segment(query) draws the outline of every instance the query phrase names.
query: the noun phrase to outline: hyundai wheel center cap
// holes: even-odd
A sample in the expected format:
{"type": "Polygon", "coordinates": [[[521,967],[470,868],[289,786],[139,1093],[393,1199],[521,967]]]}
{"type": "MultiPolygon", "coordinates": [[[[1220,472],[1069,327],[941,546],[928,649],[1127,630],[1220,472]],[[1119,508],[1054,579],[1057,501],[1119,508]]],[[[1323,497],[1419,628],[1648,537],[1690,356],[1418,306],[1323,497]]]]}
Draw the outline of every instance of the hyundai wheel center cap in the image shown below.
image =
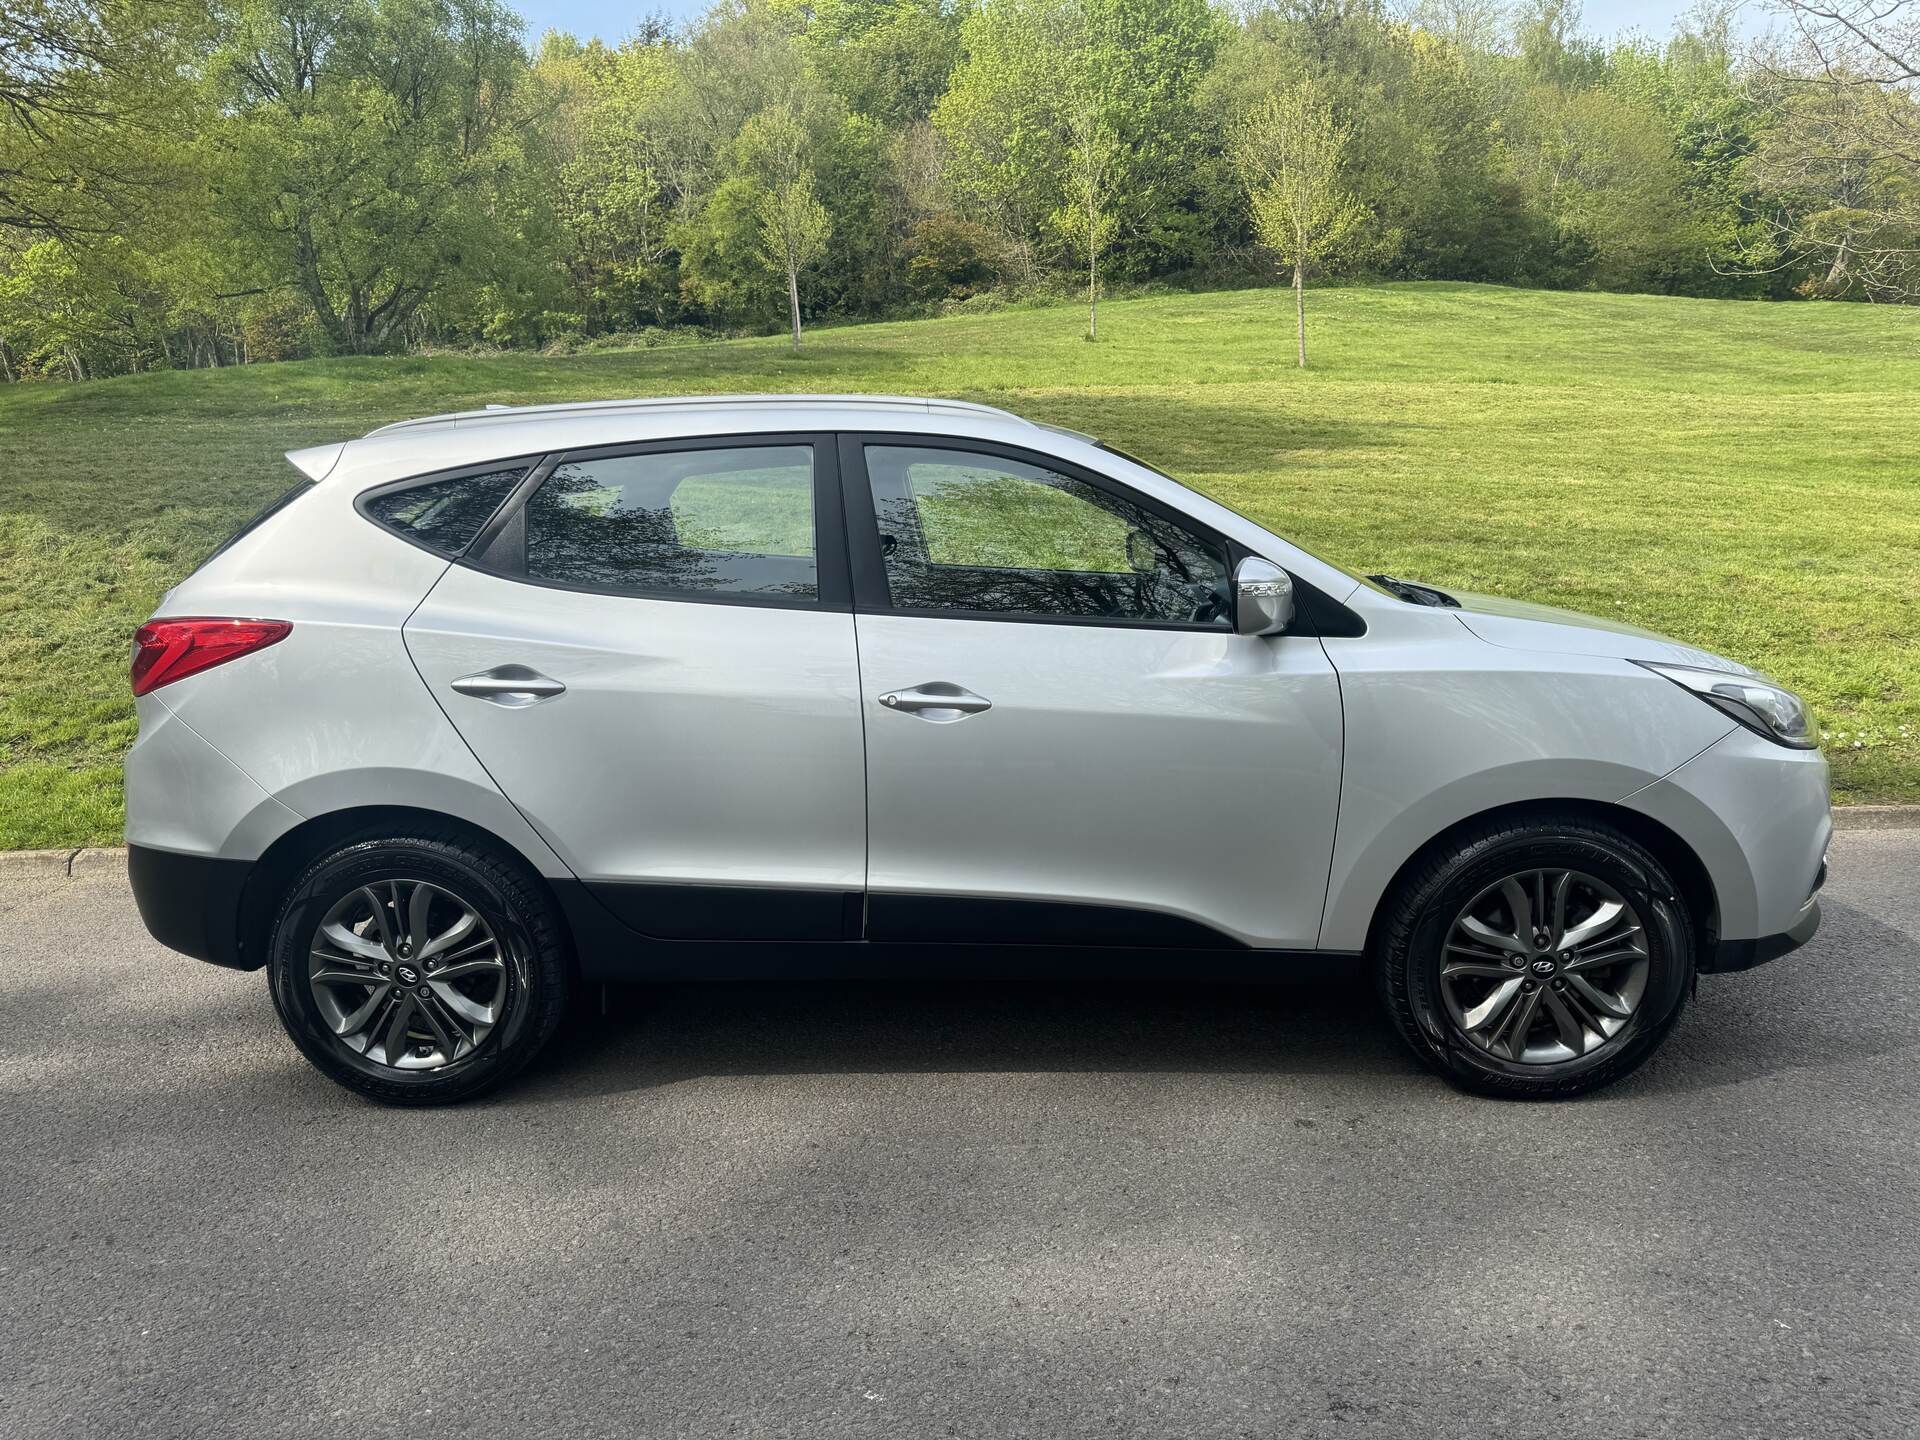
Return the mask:
{"type": "Polygon", "coordinates": [[[420,974],[413,966],[406,964],[402,964],[396,967],[395,974],[400,983],[407,986],[416,985],[420,980],[420,974]]]}
{"type": "Polygon", "coordinates": [[[1542,957],[1532,961],[1531,969],[1538,976],[1549,976],[1556,972],[1557,964],[1552,958],[1542,957]]]}

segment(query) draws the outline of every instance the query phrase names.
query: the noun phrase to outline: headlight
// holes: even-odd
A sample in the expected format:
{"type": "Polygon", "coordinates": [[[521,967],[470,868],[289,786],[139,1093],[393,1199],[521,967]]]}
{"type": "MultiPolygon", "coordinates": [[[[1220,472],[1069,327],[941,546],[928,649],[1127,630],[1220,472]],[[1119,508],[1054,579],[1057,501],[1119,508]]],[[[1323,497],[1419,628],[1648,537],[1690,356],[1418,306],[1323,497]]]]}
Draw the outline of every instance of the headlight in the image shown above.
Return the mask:
{"type": "Polygon", "coordinates": [[[1754,678],[1694,667],[1640,661],[1636,662],[1696,694],[1744,726],[1780,744],[1795,748],[1810,749],[1815,747],[1806,706],[1795,694],[1781,687],[1754,678]]]}

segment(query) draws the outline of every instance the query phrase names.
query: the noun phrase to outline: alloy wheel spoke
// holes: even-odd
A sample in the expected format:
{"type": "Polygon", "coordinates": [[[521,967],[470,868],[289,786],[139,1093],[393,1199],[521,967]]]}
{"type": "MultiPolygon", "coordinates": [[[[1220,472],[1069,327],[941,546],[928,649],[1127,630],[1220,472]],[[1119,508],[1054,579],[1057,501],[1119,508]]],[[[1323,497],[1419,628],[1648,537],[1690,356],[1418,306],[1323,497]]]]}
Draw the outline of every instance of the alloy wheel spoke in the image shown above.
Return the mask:
{"type": "Polygon", "coordinates": [[[387,1019],[383,1042],[386,1062],[389,1066],[397,1065],[400,1059],[406,1052],[408,1026],[416,1006],[414,998],[409,992],[400,991],[391,1015],[387,1019]]]}
{"type": "Polygon", "coordinates": [[[1504,1016],[1513,1000],[1521,991],[1521,980],[1516,976],[1507,979],[1499,985],[1480,1003],[1464,1013],[1463,1022],[1467,1030],[1476,1032],[1484,1030],[1504,1016]]]}
{"type": "Polygon", "coordinates": [[[1587,1006],[1611,1019],[1624,1020],[1632,1014],[1631,1009],[1618,997],[1607,993],[1579,974],[1569,974],[1566,978],[1569,989],[1580,996],[1587,1006]]]}
{"type": "Polygon", "coordinates": [[[454,1058],[459,1047],[456,1043],[454,1034],[439,1012],[440,1008],[431,997],[416,997],[416,1009],[439,1043],[442,1055],[450,1060],[454,1058]]]}
{"type": "Polygon", "coordinates": [[[1627,913],[1623,903],[1611,900],[1603,900],[1593,913],[1577,925],[1566,931],[1559,941],[1557,948],[1563,952],[1579,949],[1602,937],[1627,913]]]}
{"type": "Polygon", "coordinates": [[[430,885],[416,882],[413,887],[406,913],[406,938],[415,959],[424,958],[424,949],[430,939],[430,912],[435,891],[430,885]]]}
{"type": "Polygon", "coordinates": [[[1587,1033],[1583,1024],[1563,998],[1563,994],[1549,989],[1544,996],[1546,1006],[1562,1042],[1577,1055],[1585,1052],[1587,1045],[1587,1033]]]}
{"type": "Polygon", "coordinates": [[[1558,949],[1566,930],[1568,899],[1575,879],[1572,871],[1563,871],[1556,879],[1553,886],[1549,930],[1550,944],[1558,949]]]}
{"type": "Polygon", "coordinates": [[[1529,991],[1523,989],[1522,995],[1512,1008],[1506,1022],[1501,1028],[1509,1056],[1517,1061],[1522,1058],[1527,1037],[1540,1004],[1541,991],[1537,988],[1529,991]]]}
{"type": "Polygon", "coordinates": [[[429,984],[430,991],[449,1009],[462,1018],[477,1025],[490,1025],[494,1023],[496,1002],[481,1004],[465,994],[453,985],[445,983],[436,977],[429,984]]]}
{"type": "Polygon", "coordinates": [[[329,944],[346,954],[371,961],[380,961],[388,958],[388,952],[378,940],[357,934],[338,921],[330,921],[321,927],[320,936],[329,944]]]}
{"type": "Polygon", "coordinates": [[[496,957],[482,957],[442,966],[431,973],[430,979],[437,982],[443,982],[472,977],[478,975],[504,973],[504,963],[496,957]]]}
{"type": "Polygon", "coordinates": [[[1501,889],[1508,903],[1514,929],[1514,935],[1523,950],[1534,928],[1534,907],[1532,899],[1519,877],[1511,877],[1502,883],[1501,889]]]}
{"type": "Polygon", "coordinates": [[[382,982],[360,1007],[344,1015],[339,1021],[329,1023],[335,1033],[344,1037],[354,1035],[366,1028],[368,1023],[387,1001],[391,993],[392,986],[382,982]]]}
{"type": "Polygon", "coordinates": [[[423,960],[446,952],[459,945],[478,928],[480,922],[475,914],[469,911],[463,914],[455,923],[440,934],[422,943],[416,938],[416,957],[423,960]]]}
{"type": "Polygon", "coordinates": [[[1526,954],[1527,947],[1523,939],[1516,935],[1504,934],[1475,917],[1468,915],[1462,917],[1457,928],[1482,944],[1503,952],[1526,954]]]}
{"type": "Polygon", "coordinates": [[[357,896],[370,907],[371,917],[369,928],[370,938],[377,941],[383,952],[382,958],[391,957],[395,952],[397,940],[388,916],[388,902],[375,894],[371,887],[362,887],[357,896]]]}
{"type": "Polygon", "coordinates": [[[1442,967],[1441,974],[1443,978],[1467,977],[1509,979],[1514,977],[1515,972],[1511,966],[1502,961],[1487,959],[1468,959],[1449,962],[1442,967]]]}

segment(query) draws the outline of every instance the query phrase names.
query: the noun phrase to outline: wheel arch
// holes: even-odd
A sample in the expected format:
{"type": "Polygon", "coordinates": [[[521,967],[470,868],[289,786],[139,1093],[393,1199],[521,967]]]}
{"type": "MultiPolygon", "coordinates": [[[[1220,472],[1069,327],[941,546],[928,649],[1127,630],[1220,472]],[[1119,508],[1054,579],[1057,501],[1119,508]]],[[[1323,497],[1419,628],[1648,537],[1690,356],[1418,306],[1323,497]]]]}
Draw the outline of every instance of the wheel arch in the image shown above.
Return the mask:
{"type": "Polygon", "coordinates": [[[1411,871],[1460,833],[1492,823],[1507,823],[1532,818],[1577,816],[1607,824],[1623,832],[1656,856],[1672,876],[1693,922],[1696,952],[1704,958],[1718,941],[1719,901],[1711,874],[1691,845],[1680,835],[1656,819],[1619,804],[1589,799],[1534,799],[1490,808],[1454,821],[1406,857],[1376,898],[1366,940],[1366,953],[1375,955],[1383,917],[1411,871]]]}
{"type": "Polygon", "coordinates": [[[359,838],[412,833],[433,834],[491,848],[523,865],[529,882],[537,885],[553,906],[570,941],[572,929],[554,886],[533,858],[505,838],[472,821],[446,813],[402,805],[363,805],[344,808],[308,818],[279,835],[253,863],[240,897],[236,920],[238,956],[244,969],[257,969],[266,963],[271,926],[288,886],[304,867],[321,854],[359,838]]]}

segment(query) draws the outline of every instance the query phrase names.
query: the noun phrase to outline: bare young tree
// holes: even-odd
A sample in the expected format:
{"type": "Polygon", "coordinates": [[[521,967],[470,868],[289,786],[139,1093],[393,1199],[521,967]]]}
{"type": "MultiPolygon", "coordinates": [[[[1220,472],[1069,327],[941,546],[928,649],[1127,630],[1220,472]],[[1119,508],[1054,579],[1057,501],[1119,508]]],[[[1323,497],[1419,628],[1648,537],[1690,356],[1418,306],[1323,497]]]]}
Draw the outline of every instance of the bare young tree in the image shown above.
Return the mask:
{"type": "Polygon", "coordinates": [[[1304,285],[1308,274],[1342,258],[1372,214],[1343,184],[1349,130],[1338,121],[1328,97],[1317,83],[1308,79],[1268,96],[1244,121],[1234,142],[1234,162],[1248,195],[1254,228],[1261,242],[1275,254],[1283,271],[1289,270],[1296,303],[1297,358],[1301,369],[1307,366],[1304,285]]]}
{"type": "Polygon", "coordinates": [[[1772,220],[1773,244],[1788,264],[1817,263],[1822,274],[1808,289],[1828,295],[1864,294],[1868,299],[1907,300],[1920,290],[1920,0],[1775,0],[1791,31],[1790,45],[1762,62],[1756,84],[1781,117],[1752,162],[1752,176],[1787,201],[1772,220]]]}
{"type": "Polygon", "coordinates": [[[783,268],[786,275],[793,351],[799,352],[802,333],[798,275],[823,254],[832,229],[830,215],[819,200],[810,153],[812,143],[805,123],[790,105],[780,104],[753,118],[742,137],[763,189],[758,207],[763,251],[769,263],[783,268]]]}
{"type": "Polygon", "coordinates": [[[1100,257],[1117,230],[1112,191],[1119,144],[1107,119],[1091,76],[1081,79],[1069,94],[1063,118],[1069,163],[1066,188],[1068,203],[1055,218],[1055,226],[1086,259],[1089,315],[1088,342],[1096,341],[1100,257]]]}

